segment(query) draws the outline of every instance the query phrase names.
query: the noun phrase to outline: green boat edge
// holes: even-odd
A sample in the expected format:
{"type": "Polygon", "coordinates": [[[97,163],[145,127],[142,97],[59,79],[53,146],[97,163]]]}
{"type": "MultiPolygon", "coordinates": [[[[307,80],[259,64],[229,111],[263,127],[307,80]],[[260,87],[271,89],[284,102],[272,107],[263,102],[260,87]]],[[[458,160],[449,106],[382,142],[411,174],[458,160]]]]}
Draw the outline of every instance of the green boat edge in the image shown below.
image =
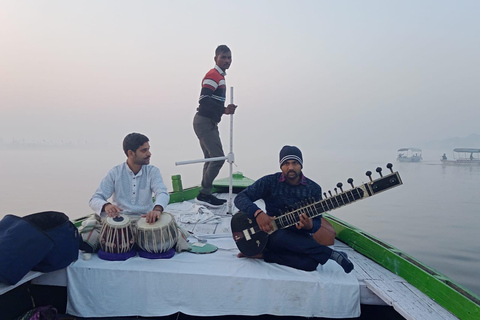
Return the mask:
{"type": "MultiPolygon", "coordinates": [[[[336,238],[358,252],[382,266],[393,273],[401,277],[422,292],[460,319],[480,319],[480,297],[454,282],[446,276],[429,267],[398,249],[328,213],[324,213],[323,217],[332,224],[336,232],[336,238]]],[[[172,180],[173,190],[170,194],[170,203],[176,203],[195,199],[201,190],[200,186],[183,189],[180,175],[173,175],[172,180]]],[[[232,178],[233,192],[238,193],[255,181],[244,177],[241,172],[236,172],[232,178]]],[[[229,178],[215,180],[212,192],[229,192],[229,178]]],[[[79,228],[85,217],[71,221],[79,228]]]]}
{"type": "Polygon", "coordinates": [[[428,296],[460,319],[480,319],[480,298],[465,288],[455,283],[446,276],[427,266],[407,254],[375,237],[325,212],[324,218],[332,224],[336,232],[336,238],[346,244],[353,249],[399,276],[428,296]]]}
{"type": "MultiPolygon", "coordinates": [[[[170,203],[175,203],[193,199],[197,197],[202,187],[199,186],[183,189],[180,175],[173,175],[172,178],[173,192],[170,193],[170,203]]],[[[232,189],[233,193],[237,193],[244,189],[250,185],[255,181],[244,176],[242,172],[236,172],[232,174],[232,189]]],[[[216,179],[213,184],[212,192],[229,193],[230,178],[224,178],[222,179],[216,179]]]]}

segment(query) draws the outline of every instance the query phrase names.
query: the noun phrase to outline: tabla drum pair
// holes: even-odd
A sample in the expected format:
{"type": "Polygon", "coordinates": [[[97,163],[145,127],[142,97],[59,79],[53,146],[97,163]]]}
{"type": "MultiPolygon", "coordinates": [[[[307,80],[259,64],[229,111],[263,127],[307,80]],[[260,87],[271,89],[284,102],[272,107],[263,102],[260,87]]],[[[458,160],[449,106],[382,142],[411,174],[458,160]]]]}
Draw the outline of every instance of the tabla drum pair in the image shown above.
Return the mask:
{"type": "Polygon", "coordinates": [[[161,215],[159,220],[152,224],[147,223],[145,218],[139,219],[135,228],[128,216],[122,215],[114,218],[110,217],[104,220],[100,236],[100,244],[101,250],[99,250],[98,255],[101,259],[108,260],[125,260],[136,255],[136,251],[134,248],[135,242],[140,249],[138,254],[142,257],[153,259],[170,258],[175,254],[174,246],[177,238],[177,230],[175,221],[172,215],[164,212],[161,215]]]}

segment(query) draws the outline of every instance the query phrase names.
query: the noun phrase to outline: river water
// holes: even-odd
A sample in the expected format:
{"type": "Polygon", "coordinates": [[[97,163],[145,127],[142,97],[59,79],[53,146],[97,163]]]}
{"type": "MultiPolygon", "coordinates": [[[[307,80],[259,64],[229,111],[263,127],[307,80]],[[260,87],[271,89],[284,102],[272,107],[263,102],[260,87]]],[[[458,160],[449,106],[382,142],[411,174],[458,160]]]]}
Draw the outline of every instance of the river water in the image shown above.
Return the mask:
{"type": "MultiPolygon", "coordinates": [[[[374,170],[380,166],[387,172],[385,165],[389,162],[394,163],[394,170],[399,172],[404,184],[385,192],[331,212],[335,216],[387,242],[447,276],[476,294],[480,296],[480,235],[478,231],[480,224],[480,167],[444,166],[438,160],[445,150],[423,150],[423,163],[395,163],[395,150],[318,150],[314,152],[303,150],[304,154],[304,174],[321,185],[324,191],[333,190],[337,182],[347,185],[346,180],[351,177],[356,185],[369,180],[364,173],[370,169],[378,177],[374,170]]],[[[110,148],[64,147],[10,147],[0,147],[2,156],[0,174],[0,219],[6,214],[24,215],[49,210],[62,211],[72,219],[91,213],[88,201],[102,179],[110,168],[125,160],[122,150],[110,148]]],[[[176,155],[156,155],[154,149],[151,163],[160,168],[167,187],[172,190],[170,175],[181,173],[184,187],[193,186],[200,181],[201,164],[178,167],[174,165],[175,161],[189,160],[188,154],[179,150],[176,155]]],[[[272,155],[259,156],[256,163],[237,154],[235,171],[242,171],[245,176],[256,179],[265,174],[278,171],[277,151],[272,155]]],[[[220,177],[228,176],[228,164],[222,170],[220,177]]]]}

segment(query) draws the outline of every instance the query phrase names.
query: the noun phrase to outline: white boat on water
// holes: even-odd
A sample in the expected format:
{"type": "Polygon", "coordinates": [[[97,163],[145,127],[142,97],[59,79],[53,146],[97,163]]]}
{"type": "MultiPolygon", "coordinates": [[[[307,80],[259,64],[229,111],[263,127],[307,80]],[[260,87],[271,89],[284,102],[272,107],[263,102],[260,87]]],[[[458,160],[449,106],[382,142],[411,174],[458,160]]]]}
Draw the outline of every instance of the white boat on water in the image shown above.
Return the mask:
{"type": "Polygon", "coordinates": [[[422,150],[418,148],[401,148],[396,152],[398,152],[397,161],[402,162],[419,162],[423,160],[422,155],[422,150]]]}
{"type": "Polygon", "coordinates": [[[445,153],[441,159],[442,164],[447,165],[480,165],[480,149],[474,148],[455,148],[453,151],[453,159],[449,160],[445,153]]]}

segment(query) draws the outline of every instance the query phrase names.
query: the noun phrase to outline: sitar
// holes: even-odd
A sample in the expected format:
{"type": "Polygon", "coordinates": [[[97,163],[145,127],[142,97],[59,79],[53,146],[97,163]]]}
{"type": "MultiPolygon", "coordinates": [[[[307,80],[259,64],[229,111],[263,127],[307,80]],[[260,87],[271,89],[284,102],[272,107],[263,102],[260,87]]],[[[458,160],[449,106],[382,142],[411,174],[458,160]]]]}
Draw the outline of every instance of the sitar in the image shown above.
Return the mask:
{"type": "Polygon", "coordinates": [[[366,174],[369,178],[371,182],[363,183],[356,187],[352,184],[354,179],[350,178],[346,181],[353,187],[345,192],[342,188],[343,184],[339,182],[337,186],[340,192],[334,187],[335,195],[330,190],[328,195],[324,192],[324,199],[317,201],[308,200],[297,204],[295,209],[292,209],[276,217],[272,220],[273,230],[269,233],[262,231],[256,221],[243,212],[239,212],[233,215],[231,222],[231,228],[234,240],[240,252],[247,256],[254,256],[261,253],[266,246],[269,235],[277,230],[287,228],[296,224],[300,221],[300,215],[305,214],[311,218],[317,217],[328,211],[334,210],[352,203],[369,197],[403,184],[398,172],[393,172],[392,164],[388,163],[386,167],[390,170],[390,174],[383,176],[380,167],[376,167],[376,171],[381,177],[373,181],[371,171],[367,171],[366,174]]]}

